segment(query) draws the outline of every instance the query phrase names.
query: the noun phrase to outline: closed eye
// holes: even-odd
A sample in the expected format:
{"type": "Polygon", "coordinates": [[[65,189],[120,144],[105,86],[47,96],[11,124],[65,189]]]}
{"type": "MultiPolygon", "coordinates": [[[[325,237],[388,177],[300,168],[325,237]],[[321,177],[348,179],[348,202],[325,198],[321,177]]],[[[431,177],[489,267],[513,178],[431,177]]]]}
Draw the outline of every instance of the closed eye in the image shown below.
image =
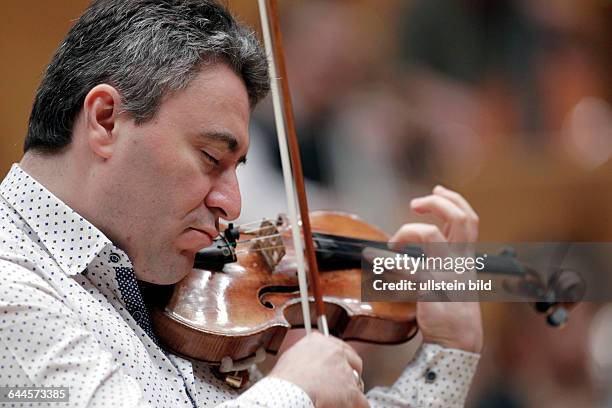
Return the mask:
{"type": "Polygon", "coordinates": [[[201,152],[208,161],[216,166],[220,164],[219,160],[214,157],[205,151],[202,150],[201,152]]]}

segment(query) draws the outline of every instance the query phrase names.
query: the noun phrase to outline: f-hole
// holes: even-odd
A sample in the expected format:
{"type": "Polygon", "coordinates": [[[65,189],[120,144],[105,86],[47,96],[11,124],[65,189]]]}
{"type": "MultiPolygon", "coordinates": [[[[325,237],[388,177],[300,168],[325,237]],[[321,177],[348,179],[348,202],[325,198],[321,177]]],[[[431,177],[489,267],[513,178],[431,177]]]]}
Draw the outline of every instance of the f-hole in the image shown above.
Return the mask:
{"type": "Polygon", "coordinates": [[[258,297],[262,305],[269,309],[274,309],[274,304],[268,301],[263,300],[266,294],[277,293],[286,293],[286,294],[299,292],[299,286],[295,285],[293,286],[268,286],[261,289],[258,294],[258,297]]]}

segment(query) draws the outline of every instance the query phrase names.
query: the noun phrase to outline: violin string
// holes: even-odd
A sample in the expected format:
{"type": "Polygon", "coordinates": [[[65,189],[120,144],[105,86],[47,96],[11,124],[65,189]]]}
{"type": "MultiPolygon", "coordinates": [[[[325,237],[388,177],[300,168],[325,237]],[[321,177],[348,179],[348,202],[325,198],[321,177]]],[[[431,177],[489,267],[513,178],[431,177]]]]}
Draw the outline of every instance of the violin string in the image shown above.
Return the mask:
{"type": "MultiPolygon", "coordinates": [[[[272,249],[283,248],[285,247],[283,245],[279,245],[277,246],[273,246],[265,248],[249,249],[245,249],[234,251],[235,254],[252,253],[256,252],[260,252],[272,249]]],[[[332,253],[341,254],[347,254],[345,255],[353,254],[353,252],[343,251],[330,250],[324,249],[317,249],[316,252],[332,253]]]]}
{"type": "Polygon", "coordinates": [[[267,227],[251,228],[253,229],[243,230],[239,230],[240,234],[246,234],[248,235],[259,234],[260,231],[265,231],[270,229],[270,227],[268,226],[267,227]]]}
{"type": "Polygon", "coordinates": [[[284,246],[283,245],[279,245],[277,246],[272,246],[264,248],[250,249],[246,249],[234,251],[234,252],[236,255],[246,253],[262,252],[262,251],[280,248],[284,248],[284,246]]]}
{"type": "MultiPolygon", "coordinates": [[[[260,240],[265,240],[265,239],[278,237],[284,235],[281,233],[274,234],[266,235],[247,239],[239,240],[235,242],[238,244],[244,244],[255,241],[260,240]]],[[[359,240],[360,239],[355,239],[355,241],[341,241],[342,245],[355,246],[363,246],[363,245],[367,246],[373,242],[368,240],[367,243],[359,240]]],[[[316,242],[336,242],[336,239],[333,238],[315,237],[312,239],[316,242]]],[[[384,241],[380,241],[381,245],[384,241]]]]}
{"type": "Polygon", "coordinates": [[[264,240],[270,238],[278,237],[282,235],[283,234],[277,233],[279,234],[275,234],[269,235],[256,237],[248,239],[242,240],[237,241],[237,244],[244,244],[255,241],[264,240]]]}
{"type": "MultiPolygon", "coordinates": [[[[247,249],[235,251],[235,254],[238,255],[250,253],[262,252],[266,250],[271,249],[283,248],[283,245],[278,245],[280,246],[276,246],[265,248],[251,249],[247,249]]],[[[332,253],[338,255],[352,255],[352,256],[356,255],[355,252],[345,251],[331,250],[321,249],[317,249],[316,252],[319,253],[332,253]]]]}
{"type": "MultiPolygon", "coordinates": [[[[375,241],[361,242],[358,241],[354,242],[346,241],[341,243],[344,246],[359,248],[374,247],[375,241]]],[[[249,239],[237,241],[238,244],[244,244],[255,241],[265,240],[265,239],[277,237],[283,235],[279,233],[266,236],[257,237],[249,239]]],[[[315,242],[336,242],[336,240],[332,238],[315,237],[317,238],[313,238],[315,242]]],[[[378,244],[387,244],[382,241],[378,244]]],[[[271,247],[263,247],[262,249],[267,249],[271,247]]]]}
{"type": "MultiPolygon", "coordinates": [[[[273,246],[265,248],[251,249],[246,249],[235,251],[235,254],[238,255],[246,253],[250,253],[261,252],[265,250],[272,249],[281,248],[285,247],[283,245],[279,245],[277,246],[273,246]]],[[[321,249],[316,249],[316,252],[321,253],[330,253],[344,255],[355,255],[355,253],[354,252],[344,251],[333,250],[321,249]]]]}
{"type": "Polygon", "coordinates": [[[246,234],[255,234],[260,231],[264,229],[265,228],[256,228],[258,229],[253,229],[244,231],[240,231],[241,233],[246,234]]]}
{"type": "MultiPolygon", "coordinates": [[[[260,224],[260,225],[265,222],[269,222],[273,223],[274,222],[269,219],[265,218],[261,218],[263,219],[255,221],[239,224],[237,226],[236,224],[234,228],[241,230],[248,226],[250,226],[256,224],[260,224]]],[[[269,228],[269,226],[265,226],[268,228],[269,228]]]]}
{"type": "MultiPolygon", "coordinates": [[[[243,249],[234,251],[235,254],[239,254],[259,252],[280,248],[284,248],[284,245],[275,245],[277,246],[272,246],[260,248],[252,249],[254,248],[243,249]]],[[[316,252],[323,253],[332,253],[342,255],[353,255],[356,253],[352,251],[333,250],[329,249],[316,249],[316,252]]],[[[364,245],[357,249],[364,249],[368,247],[368,245],[364,245]]],[[[374,248],[376,247],[371,247],[374,248]]]]}
{"type": "Polygon", "coordinates": [[[259,232],[260,231],[264,231],[272,229],[275,229],[276,231],[276,227],[272,225],[263,225],[265,226],[260,226],[260,227],[242,231],[239,231],[244,234],[255,234],[259,232]]]}
{"type": "Polygon", "coordinates": [[[252,225],[255,224],[260,224],[267,221],[272,222],[270,219],[266,218],[262,218],[262,219],[249,222],[245,223],[237,224],[236,227],[239,228],[252,225]]]}
{"type": "MultiPolygon", "coordinates": [[[[275,234],[264,236],[256,237],[248,239],[242,240],[237,241],[237,244],[245,244],[251,242],[264,240],[281,236],[282,234],[278,233],[280,234],[275,234]]],[[[325,238],[316,238],[315,241],[333,241],[333,239],[325,238]]],[[[357,245],[359,244],[347,243],[349,245],[357,245]]],[[[261,249],[267,249],[270,247],[264,247],[261,249]]]]}

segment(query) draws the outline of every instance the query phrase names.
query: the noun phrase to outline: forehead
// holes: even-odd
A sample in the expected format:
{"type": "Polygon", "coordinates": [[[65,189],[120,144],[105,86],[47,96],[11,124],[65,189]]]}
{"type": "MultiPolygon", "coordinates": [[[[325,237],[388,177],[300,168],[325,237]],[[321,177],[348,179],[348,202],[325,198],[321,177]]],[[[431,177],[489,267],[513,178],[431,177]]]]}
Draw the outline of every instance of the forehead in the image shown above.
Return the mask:
{"type": "Polygon", "coordinates": [[[240,149],[244,149],[248,144],[248,125],[250,114],[250,108],[247,90],[242,79],[230,68],[226,64],[218,63],[203,67],[194,77],[185,89],[172,94],[164,100],[158,113],[158,121],[195,134],[209,133],[213,132],[230,134],[234,136],[238,142],[240,149]]]}

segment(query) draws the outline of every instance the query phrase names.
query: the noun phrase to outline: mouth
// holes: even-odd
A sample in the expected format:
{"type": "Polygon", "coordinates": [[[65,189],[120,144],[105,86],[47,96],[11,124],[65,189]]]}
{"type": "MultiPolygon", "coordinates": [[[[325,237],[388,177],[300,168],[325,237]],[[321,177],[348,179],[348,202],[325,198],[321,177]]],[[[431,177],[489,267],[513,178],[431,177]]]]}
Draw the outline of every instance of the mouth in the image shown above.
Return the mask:
{"type": "Polygon", "coordinates": [[[179,236],[177,244],[181,250],[194,253],[203,248],[210,246],[213,242],[214,238],[218,235],[218,231],[215,227],[209,228],[203,228],[189,227],[179,236]]]}
{"type": "Polygon", "coordinates": [[[220,234],[219,233],[217,226],[213,226],[215,227],[211,227],[205,228],[207,227],[201,228],[193,227],[187,228],[189,229],[197,231],[207,235],[212,239],[213,239],[220,234]]]}

